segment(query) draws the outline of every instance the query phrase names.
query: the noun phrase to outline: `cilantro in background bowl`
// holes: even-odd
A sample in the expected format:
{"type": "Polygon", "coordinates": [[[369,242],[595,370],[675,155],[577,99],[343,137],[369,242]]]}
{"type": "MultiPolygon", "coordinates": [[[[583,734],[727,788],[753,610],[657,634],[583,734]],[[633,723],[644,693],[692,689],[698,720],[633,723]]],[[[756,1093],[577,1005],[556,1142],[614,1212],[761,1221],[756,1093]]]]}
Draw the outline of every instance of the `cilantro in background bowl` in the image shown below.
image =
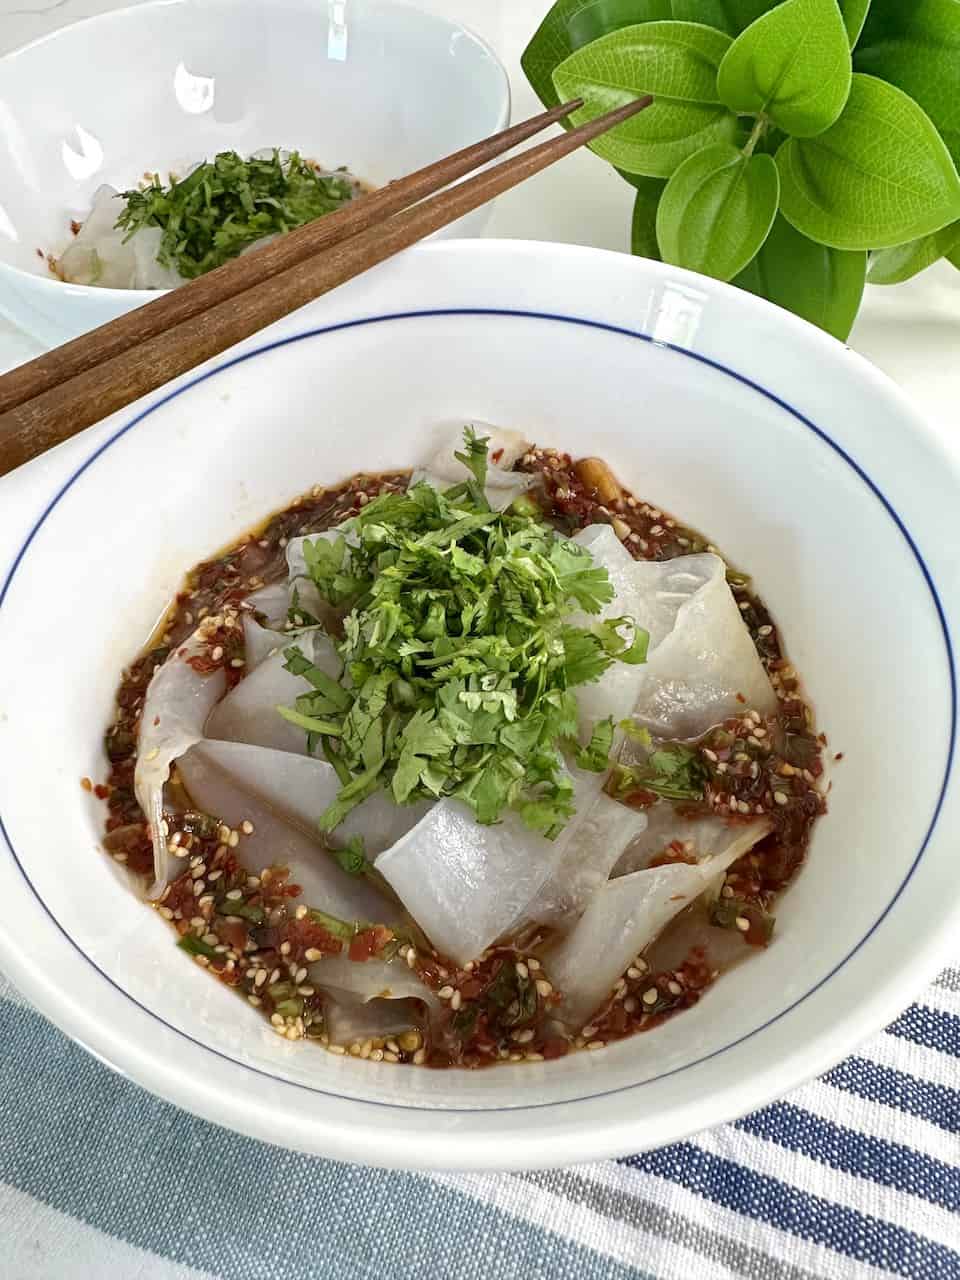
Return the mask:
{"type": "Polygon", "coordinates": [[[223,264],[260,239],[288,231],[343,206],[361,192],[360,182],[345,170],[327,174],[295,151],[285,154],[275,147],[269,156],[252,156],[246,160],[233,151],[220,152],[212,161],[201,163],[180,181],[171,175],[169,187],[162,184],[157,174],[149,186],[121,193],[126,206],[115,223],[130,238],[143,227],[160,227],[162,234],[156,260],[163,266],[175,268],[184,279],[192,279],[223,264]]]}

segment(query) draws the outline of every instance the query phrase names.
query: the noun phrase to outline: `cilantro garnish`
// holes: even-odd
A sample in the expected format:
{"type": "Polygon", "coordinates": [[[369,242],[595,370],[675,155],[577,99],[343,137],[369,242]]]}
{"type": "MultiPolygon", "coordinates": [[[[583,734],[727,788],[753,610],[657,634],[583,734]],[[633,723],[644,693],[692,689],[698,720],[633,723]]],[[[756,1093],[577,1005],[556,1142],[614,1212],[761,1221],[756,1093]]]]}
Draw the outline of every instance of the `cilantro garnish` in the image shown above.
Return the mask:
{"type": "Polygon", "coordinates": [[[641,766],[618,766],[617,793],[623,795],[640,788],[666,799],[678,801],[702,799],[708,775],[705,766],[696,751],[682,744],[655,749],[641,766]]]}
{"type": "MultiPolygon", "coordinates": [[[[384,788],[398,805],[453,795],[469,806],[480,824],[496,823],[510,807],[532,828],[553,839],[574,811],[572,784],[560,752],[578,733],[575,686],[598,679],[614,661],[644,661],[647,635],[624,617],[579,627],[569,622],[576,614],[597,614],[615,595],[607,573],[581,546],[558,538],[544,522],[527,512],[490,510],[484,492],[488,442],[468,429],[460,458],[471,472],[469,480],[442,493],[426,484],[375,499],[345,526],[342,536],[303,544],[307,573],[323,599],[342,614],[342,637],[337,646],[344,667],[339,682],[317,670],[294,644],[285,651],[287,669],[306,678],[312,687],[281,713],[308,732],[337,771],[342,789],[320,819],[321,830],[331,833],[357,804],[384,788]]],[[[600,773],[608,766],[615,728],[609,720],[595,726],[587,746],[576,751],[577,762],[600,773]]]]}
{"type": "Polygon", "coordinates": [[[156,175],[150,186],[121,193],[126,205],[115,225],[132,235],[142,226],[159,226],[163,232],[156,260],[163,266],[175,266],[184,278],[194,278],[224,263],[260,238],[296,228],[349,202],[356,192],[348,176],[322,176],[295,151],[284,158],[276,148],[269,159],[243,159],[234,151],[219,153],[213,161],[202,163],[180,182],[173,178],[166,188],[156,175]]]}

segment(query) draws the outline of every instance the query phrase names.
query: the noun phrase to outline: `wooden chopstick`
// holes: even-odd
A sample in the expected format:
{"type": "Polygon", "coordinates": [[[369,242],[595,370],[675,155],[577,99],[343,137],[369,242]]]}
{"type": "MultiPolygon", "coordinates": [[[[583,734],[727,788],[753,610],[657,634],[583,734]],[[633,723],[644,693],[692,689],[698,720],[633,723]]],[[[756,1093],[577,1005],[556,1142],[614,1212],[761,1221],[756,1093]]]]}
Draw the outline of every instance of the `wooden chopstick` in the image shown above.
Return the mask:
{"type": "MultiPolygon", "coordinates": [[[[649,106],[653,98],[645,96],[533,148],[325,249],[202,311],[131,348],[98,362],[0,415],[0,476],[34,457],[332,289],[468,213],[649,106]]],[[[100,329],[77,341],[97,343],[100,329]]],[[[202,280],[181,287],[176,293],[194,289],[202,280]]]]}
{"type": "Polygon", "coordinates": [[[97,329],[94,343],[84,334],[0,377],[0,414],[77,375],[151,338],[286,269],[438,191],[568,115],[583,103],[578,98],[520,123],[371,192],[330,213],[226,263],[185,286],[170,291],[97,329]]]}

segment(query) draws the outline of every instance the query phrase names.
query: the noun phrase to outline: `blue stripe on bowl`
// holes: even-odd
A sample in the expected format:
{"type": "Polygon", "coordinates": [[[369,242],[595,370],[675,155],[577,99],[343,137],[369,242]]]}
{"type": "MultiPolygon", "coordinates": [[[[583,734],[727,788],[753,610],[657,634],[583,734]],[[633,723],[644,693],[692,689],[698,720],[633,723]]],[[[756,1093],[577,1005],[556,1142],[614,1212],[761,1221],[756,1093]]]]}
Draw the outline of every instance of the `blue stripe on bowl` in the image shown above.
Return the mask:
{"type": "MultiPolygon", "coordinates": [[[[635,1084],[589,1093],[564,1102],[521,1103],[495,1108],[441,1108],[445,1113],[477,1114],[550,1108],[627,1092],[689,1070],[738,1046],[780,1020],[831,980],[865,944],[889,914],[912,877],[928,845],[944,802],[955,753],[957,718],[957,684],[953,646],[943,607],[929,568],[899,514],[865,470],[832,437],[785,400],[752,379],[700,353],[658,341],[639,331],[584,318],[530,310],[456,307],[385,313],[307,330],[257,347],[201,374],[155,401],[104,441],[62,485],[29,532],[16,555],[0,593],[0,609],[36,535],[58,503],[98,458],[161,406],[228,369],[271,351],[310,339],[372,325],[440,317],[492,317],[568,324],[621,336],[663,348],[708,367],[750,389],[777,405],[809,430],[849,466],[884,508],[906,543],[928,587],[942,632],[950,681],[950,735],[939,793],[924,839],[894,895],[864,935],[829,973],[777,1014],[735,1040],[688,1063],[635,1084]]],[[[27,874],[0,814],[0,830],[17,868],[42,908],[77,953],[123,996],[160,1024],[202,1049],[245,1070],[290,1087],[371,1107],[435,1112],[439,1108],[371,1101],[291,1081],[215,1049],[162,1019],[107,974],[81,949],[50,909],[27,874]]]]}

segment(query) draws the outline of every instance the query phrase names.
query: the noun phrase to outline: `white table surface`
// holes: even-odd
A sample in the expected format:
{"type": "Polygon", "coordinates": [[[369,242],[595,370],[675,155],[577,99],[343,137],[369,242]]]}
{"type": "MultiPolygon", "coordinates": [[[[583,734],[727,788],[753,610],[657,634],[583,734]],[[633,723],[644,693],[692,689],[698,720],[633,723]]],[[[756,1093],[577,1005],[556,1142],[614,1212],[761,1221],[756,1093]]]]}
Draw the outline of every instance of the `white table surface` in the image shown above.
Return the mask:
{"type": "MultiPolygon", "coordinates": [[[[960,458],[960,273],[943,262],[913,281],[893,288],[870,288],[849,344],[897,381],[960,458]]],[[[554,240],[628,251],[632,191],[606,164],[584,150],[500,198],[486,232],[489,236],[554,240]]],[[[513,119],[521,119],[541,109],[518,66],[521,51],[549,5],[549,0],[420,0],[418,6],[464,22],[492,43],[509,70],[513,93],[513,119]]],[[[0,53],[37,38],[62,25],[117,6],[109,0],[0,0],[0,53]]],[[[10,533],[81,451],[86,452],[103,429],[97,426],[47,459],[23,469],[0,484],[0,542],[8,529],[10,533]]],[[[0,319],[0,372],[40,352],[33,340],[0,319]]]]}

